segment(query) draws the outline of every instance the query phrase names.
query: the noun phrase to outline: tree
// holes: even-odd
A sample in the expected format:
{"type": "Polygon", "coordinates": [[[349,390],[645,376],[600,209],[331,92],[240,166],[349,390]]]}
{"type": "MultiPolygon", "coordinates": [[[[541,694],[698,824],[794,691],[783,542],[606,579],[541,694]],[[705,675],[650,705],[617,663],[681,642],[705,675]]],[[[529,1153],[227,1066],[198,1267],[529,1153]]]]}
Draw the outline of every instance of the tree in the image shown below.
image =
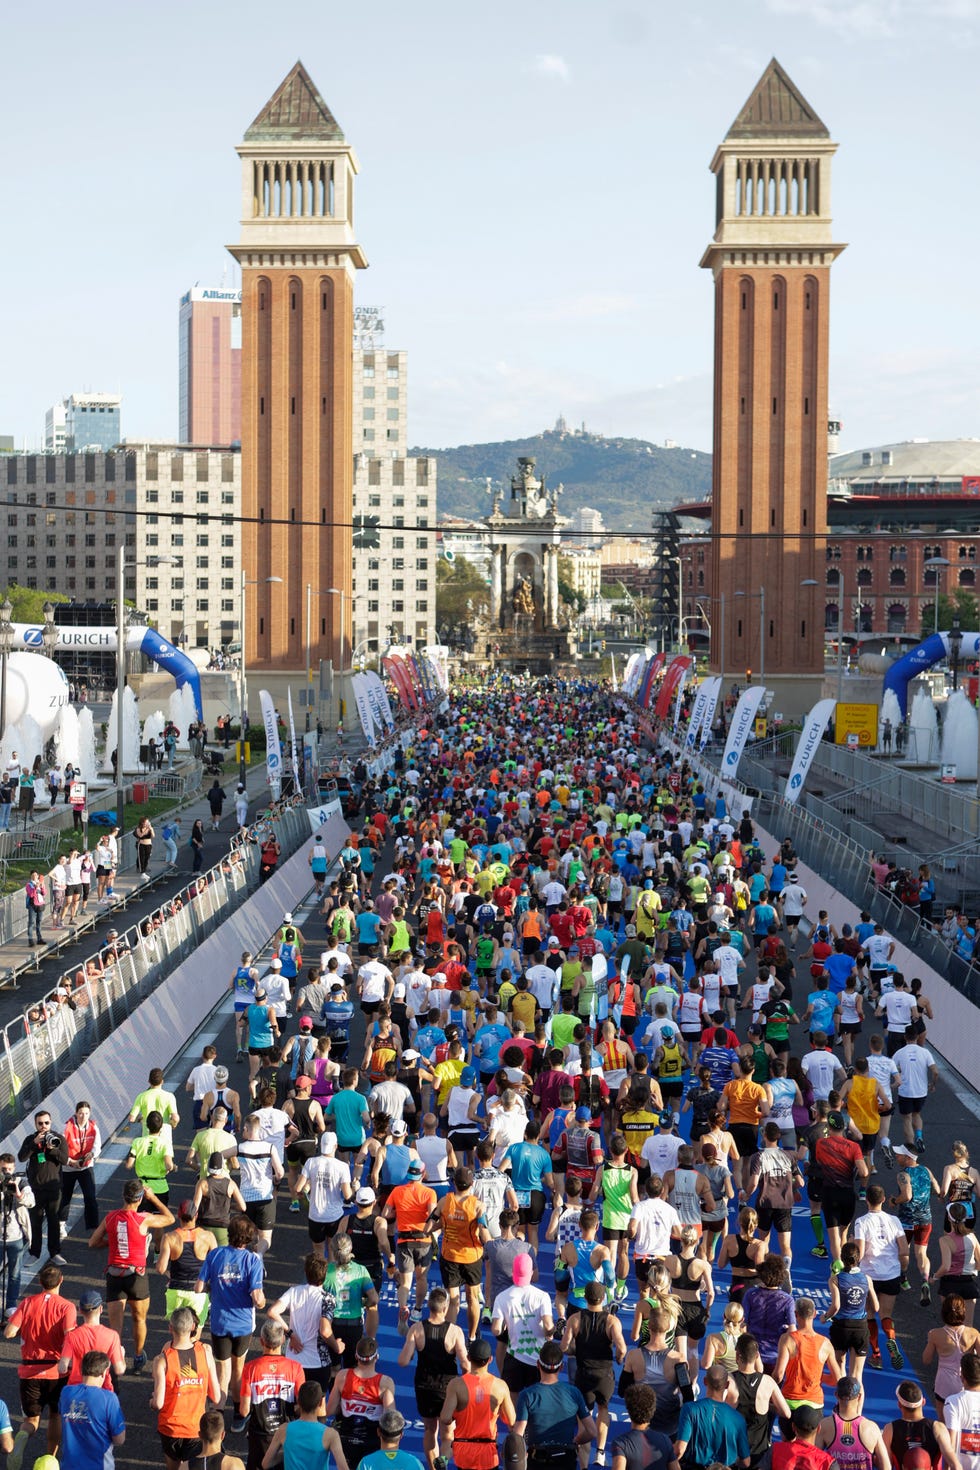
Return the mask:
{"type": "Polygon", "coordinates": [[[559,555],[558,560],[558,586],[559,598],[563,602],[579,616],[585,611],[586,599],[584,594],[574,586],[573,581],[574,570],[573,559],[567,556],[559,555]]]}
{"type": "MultiPolygon", "coordinates": [[[[978,630],[978,600],[975,594],[965,588],[956,588],[951,594],[941,593],[938,600],[939,606],[939,631],[947,633],[952,626],[954,618],[958,618],[962,631],[974,632],[978,630]]],[[[934,632],[935,600],[922,607],[921,622],[921,631],[923,637],[934,632]]]]}
{"type": "Polygon", "coordinates": [[[45,620],[43,610],[44,602],[63,603],[69,601],[67,596],[58,592],[30,589],[15,583],[7,588],[6,595],[9,599],[13,609],[10,620],[14,623],[43,624],[45,620]]]}
{"type": "Polygon", "coordinates": [[[486,580],[477,567],[465,558],[458,555],[452,564],[442,557],[437,560],[436,577],[436,626],[472,623],[475,615],[486,612],[489,606],[489,590],[486,580]]]}

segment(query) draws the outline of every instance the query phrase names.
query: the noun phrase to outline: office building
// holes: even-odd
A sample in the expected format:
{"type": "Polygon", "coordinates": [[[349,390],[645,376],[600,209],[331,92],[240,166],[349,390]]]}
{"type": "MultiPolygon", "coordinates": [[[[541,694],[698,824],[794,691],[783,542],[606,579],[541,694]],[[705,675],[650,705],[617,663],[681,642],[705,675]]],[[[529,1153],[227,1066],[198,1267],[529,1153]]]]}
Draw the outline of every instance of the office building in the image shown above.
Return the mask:
{"type": "Polygon", "coordinates": [[[189,646],[214,646],[238,640],[240,625],[241,527],[235,515],[240,502],[241,462],[238,452],[197,450],[173,444],[125,445],[112,452],[6,455],[0,468],[0,514],[4,514],[5,546],[0,552],[0,582],[59,592],[76,601],[116,597],[116,553],[121,540],[129,562],[123,593],[172,642],[185,637],[189,646]],[[156,557],[167,559],[157,566],[145,565],[156,557]]]}
{"type": "Polygon", "coordinates": [[[353,650],[371,654],[382,652],[389,642],[419,646],[436,641],[436,461],[432,458],[414,458],[407,456],[407,353],[385,349],[377,310],[365,307],[355,313],[358,327],[354,356],[354,433],[361,450],[355,455],[353,514],[380,518],[380,547],[353,550],[353,617],[350,629],[353,650]],[[371,313],[371,327],[361,326],[371,313]]]}
{"type": "Polygon", "coordinates": [[[65,401],[61,401],[51,406],[45,413],[45,427],[44,446],[46,451],[50,453],[62,453],[66,447],[66,429],[67,413],[65,401]]]}
{"type": "Polygon", "coordinates": [[[119,395],[96,393],[73,394],[64,400],[66,418],[64,449],[76,453],[88,450],[110,450],[121,442],[121,399],[119,395]]]}
{"type": "Polygon", "coordinates": [[[237,444],[241,438],[241,291],[232,288],[194,286],[181,297],[179,311],[179,443],[217,447],[237,444]]]}
{"type": "Polygon", "coordinates": [[[814,587],[800,587],[823,576],[826,543],[829,303],[830,267],[844,247],[833,242],[830,203],[831,164],[836,148],[824,124],[774,59],[715,153],[710,167],[716,178],[716,230],[700,264],[713,272],[715,295],[715,329],[711,581],[717,595],[725,594],[728,610],[721,649],[721,618],[712,629],[711,667],[719,672],[752,668],[772,681],[793,679],[800,706],[819,686],[824,661],[822,608],[814,587]]]}
{"type": "Polygon", "coordinates": [[[341,620],[352,593],[353,405],[353,275],[368,264],[353,229],[354,180],[358,167],[354,151],[301,63],[297,63],[248,129],[238,149],[242,171],[241,238],[230,249],[242,270],[242,496],[244,565],[250,583],[245,655],[250,669],[286,672],[304,667],[306,588],[337,588],[344,596],[321,596],[310,649],[312,663],[332,657],[335,665],[349,665],[349,617],[341,647],[341,620]]]}

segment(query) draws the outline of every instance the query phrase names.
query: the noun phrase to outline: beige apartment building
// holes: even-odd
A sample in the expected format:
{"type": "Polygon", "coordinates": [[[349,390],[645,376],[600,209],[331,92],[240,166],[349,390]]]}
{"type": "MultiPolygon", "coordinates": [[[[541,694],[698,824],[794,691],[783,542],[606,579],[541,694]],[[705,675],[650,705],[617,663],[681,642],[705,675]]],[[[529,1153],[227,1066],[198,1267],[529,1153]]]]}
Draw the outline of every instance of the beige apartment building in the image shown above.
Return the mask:
{"type": "Polygon", "coordinates": [[[118,547],[125,545],[127,566],[123,594],[171,641],[185,640],[187,646],[213,646],[236,640],[239,626],[241,542],[237,513],[240,505],[240,456],[237,452],[189,449],[167,444],[125,445],[107,452],[4,455],[0,462],[0,480],[6,535],[5,564],[0,564],[0,581],[62,593],[76,601],[115,599],[118,547]]]}

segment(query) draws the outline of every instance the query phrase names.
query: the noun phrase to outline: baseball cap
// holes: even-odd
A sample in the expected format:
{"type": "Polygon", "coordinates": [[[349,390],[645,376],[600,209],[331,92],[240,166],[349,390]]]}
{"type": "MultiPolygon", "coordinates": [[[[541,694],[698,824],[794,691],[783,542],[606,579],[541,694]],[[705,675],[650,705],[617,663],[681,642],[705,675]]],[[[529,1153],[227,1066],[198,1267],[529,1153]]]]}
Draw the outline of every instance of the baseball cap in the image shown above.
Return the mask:
{"type": "Polygon", "coordinates": [[[845,1127],[845,1121],[843,1115],[837,1111],[833,1111],[827,1114],[827,1121],[828,1127],[835,1131],[843,1131],[845,1127]]]}
{"type": "Polygon", "coordinates": [[[363,1186],[356,1191],[355,1198],[356,1205],[366,1205],[374,1203],[377,1197],[374,1189],[369,1186],[363,1186]]]}
{"type": "Polygon", "coordinates": [[[476,1080],[476,1072],[474,1068],[468,1065],[463,1068],[460,1074],[460,1085],[465,1088],[471,1088],[476,1080]]]}
{"type": "Polygon", "coordinates": [[[635,936],[637,932],[635,924],[628,924],[625,931],[627,936],[635,936]]]}
{"type": "Polygon", "coordinates": [[[295,1080],[295,1087],[297,1091],[302,1090],[311,1090],[313,1078],[301,1073],[295,1080]]]}
{"type": "Polygon", "coordinates": [[[903,1143],[893,1143],[893,1151],[896,1155],[900,1154],[909,1158],[917,1158],[917,1151],[913,1146],[903,1143]]]}
{"type": "Polygon", "coordinates": [[[270,961],[270,969],[281,969],[281,962],[277,956],[270,961]]]}
{"type": "Polygon", "coordinates": [[[485,1338],[477,1337],[468,1344],[468,1356],[471,1364],[482,1366],[490,1361],[492,1354],[491,1346],[485,1338]]]}
{"type": "Polygon", "coordinates": [[[818,1428],[823,1418],[823,1409],[807,1403],[802,1403],[792,1410],[791,1423],[795,1429],[805,1434],[810,1433],[818,1428]]]}
{"type": "Polygon", "coordinates": [[[220,1084],[227,1082],[229,1074],[227,1066],[220,1065],[215,1067],[214,1072],[216,1082],[220,1084]]]}
{"type": "Polygon", "coordinates": [[[402,1120],[395,1120],[391,1125],[391,1132],[393,1136],[403,1137],[407,1135],[408,1129],[407,1124],[402,1120]]]}
{"type": "Polygon", "coordinates": [[[97,1290],[89,1289],[82,1293],[79,1302],[80,1311],[87,1312],[103,1307],[103,1300],[101,1295],[97,1290]]]}
{"type": "Polygon", "coordinates": [[[838,1398],[842,1400],[849,1400],[858,1397],[861,1391],[861,1386],[855,1378],[847,1376],[840,1379],[836,1386],[836,1393],[838,1398]]]}
{"type": "Polygon", "coordinates": [[[214,1152],[209,1156],[208,1165],[208,1173],[220,1173],[224,1171],[225,1163],[223,1155],[218,1152],[214,1152]]]}
{"type": "Polygon", "coordinates": [[[673,1039],[675,1035],[674,1026],[666,1025],[661,1027],[661,1035],[662,1039],[673,1039]]]}
{"type": "Polygon", "coordinates": [[[415,1049],[407,1049],[401,1053],[402,1061],[410,1062],[418,1059],[420,1055],[415,1049]]]}
{"type": "Polygon", "coordinates": [[[584,1105],[577,1108],[575,1112],[575,1117],[576,1121],[591,1121],[592,1114],[590,1108],[584,1105]]]}
{"type": "Polygon", "coordinates": [[[288,924],[292,922],[293,915],[291,911],[284,914],[283,923],[288,924]]]}
{"type": "Polygon", "coordinates": [[[308,1031],[313,1029],[313,1019],[307,1015],[299,1019],[298,1025],[299,1029],[308,1031]]]}
{"type": "Polygon", "coordinates": [[[674,1116],[671,1109],[663,1109],[659,1116],[659,1126],[662,1128],[672,1128],[674,1125],[674,1116]]]}
{"type": "Polygon", "coordinates": [[[550,936],[548,941],[549,947],[559,947],[560,941],[556,935],[550,936]]]}
{"type": "Polygon", "coordinates": [[[420,1160],[413,1159],[409,1163],[407,1170],[408,1177],[413,1178],[419,1178],[422,1176],[423,1166],[420,1160]]]}

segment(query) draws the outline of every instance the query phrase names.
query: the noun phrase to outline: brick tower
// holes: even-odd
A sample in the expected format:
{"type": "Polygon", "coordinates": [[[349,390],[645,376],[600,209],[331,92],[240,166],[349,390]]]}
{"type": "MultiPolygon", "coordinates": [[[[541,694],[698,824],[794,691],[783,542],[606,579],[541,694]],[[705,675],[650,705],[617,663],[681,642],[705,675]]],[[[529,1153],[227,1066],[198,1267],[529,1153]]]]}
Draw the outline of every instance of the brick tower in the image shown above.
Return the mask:
{"type": "Polygon", "coordinates": [[[824,669],[823,591],[827,488],[829,268],[844,246],[833,243],[830,204],[831,161],[836,148],[825,126],[777,62],[772,60],[715,155],[710,166],[716,177],[716,230],[700,264],[712,270],[715,286],[714,408],[712,516],[712,669],[742,679],[747,668],[776,691],[775,707],[796,710],[818,692],[824,669]],[[820,587],[800,587],[809,578],[820,581],[820,587]]]}
{"type": "MultiPolygon", "coordinates": [[[[343,602],[349,606],[352,580],[353,394],[353,273],[367,264],[353,229],[354,152],[302,64],[298,62],[248,129],[237,150],[242,161],[242,212],[240,242],[230,248],[242,269],[242,553],[247,588],[246,663],[253,670],[299,670],[306,661],[306,589],[337,588],[345,597],[322,595],[313,601],[311,660],[332,658],[338,667],[348,664],[349,648],[340,647],[343,602]]],[[[344,642],[349,644],[350,616],[346,618],[344,642]]]]}

